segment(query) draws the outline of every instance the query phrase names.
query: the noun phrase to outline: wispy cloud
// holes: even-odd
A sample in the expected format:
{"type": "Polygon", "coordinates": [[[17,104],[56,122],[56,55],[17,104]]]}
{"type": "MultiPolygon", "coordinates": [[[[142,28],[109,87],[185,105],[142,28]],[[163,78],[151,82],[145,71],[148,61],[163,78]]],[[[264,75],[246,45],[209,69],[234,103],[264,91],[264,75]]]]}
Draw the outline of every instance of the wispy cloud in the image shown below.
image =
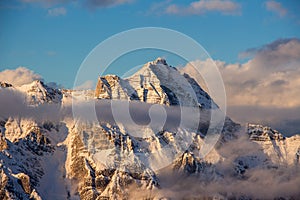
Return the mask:
{"type": "Polygon", "coordinates": [[[218,12],[223,14],[232,15],[240,14],[241,12],[241,8],[240,4],[237,3],[230,0],[215,0],[211,1],[207,0],[198,0],[200,1],[195,1],[191,3],[187,6],[178,5],[176,4],[172,4],[167,7],[165,11],[167,14],[184,15],[202,15],[209,12],[218,12]]]}
{"type": "Polygon", "coordinates": [[[287,13],[288,12],[286,8],[284,8],[282,4],[278,2],[271,0],[272,1],[267,1],[265,5],[266,5],[266,9],[269,11],[275,12],[276,13],[281,17],[285,16],[287,13]]]}
{"type": "Polygon", "coordinates": [[[50,56],[54,56],[58,53],[55,51],[48,51],[47,50],[46,55],[50,56]]]}
{"type": "Polygon", "coordinates": [[[67,10],[63,7],[58,7],[56,8],[48,9],[48,16],[52,16],[55,17],[59,16],[63,16],[67,14],[67,10]]]}
{"type": "Polygon", "coordinates": [[[23,3],[28,4],[38,4],[44,7],[48,8],[53,7],[59,5],[65,5],[71,3],[75,3],[84,7],[91,9],[103,8],[107,7],[111,7],[129,3],[133,2],[135,0],[83,0],[85,1],[77,0],[19,0],[23,3]]]}
{"type": "Polygon", "coordinates": [[[66,4],[72,2],[72,0],[18,0],[21,2],[25,4],[37,4],[43,6],[41,7],[49,8],[54,6],[66,4]]]}
{"type": "Polygon", "coordinates": [[[133,2],[133,0],[86,0],[84,4],[84,5],[90,9],[94,9],[108,7],[119,6],[117,5],[127,4],[133,2]]]}

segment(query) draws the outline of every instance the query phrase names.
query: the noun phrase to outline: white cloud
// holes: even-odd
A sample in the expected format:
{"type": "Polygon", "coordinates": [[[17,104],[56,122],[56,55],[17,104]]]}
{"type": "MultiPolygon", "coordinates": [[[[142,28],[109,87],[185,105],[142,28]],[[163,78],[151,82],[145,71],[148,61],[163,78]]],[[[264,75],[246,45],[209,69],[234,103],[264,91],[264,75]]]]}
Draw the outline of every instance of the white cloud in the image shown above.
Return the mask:
{"type": "Polygon", "coordinates": [[[0,73],[0,81],[10,83],[15,86],[19,86],[33,82],[35,80],[42,80],[42,77],[38,74],[37,74],[30,70],[24,67],[18,67],[17,69],[13,70],[5,70],[1,72],[0,73]]]}
{"type": "MultiPolygon", "coordinates": [[[[250,121],[276,123],[281,120],[285,120],[300,121],[300,116],[292,116],[286,111],[300,108],[300,39],[280,39],[273,42],[262,47],[249,50],[243,53],[254,57],[247,62],[242,64],[241,63],[229,64],[219,61],[215,61],[219,68],[223,78],[226,90],[229,114],[233,114],[234,118],[243,122],[250,121]],[[256,112],[249,114],[247,113],[252,110],[260,110],[260,112],[256,112]],[[262,112],[267,110],[269,112],[262,112]]],[[[205,69],[212,65],[210,60],[204,61],[195,61],[191,64],[201,66],[201,73],[205,73],[205,69]]],[[[192,65],[187,65],[182,71],[195,76],[196,72],[192,65]]],[[[299,133],[300,128],[298,124],[299,133]]]]}
{"type": "MultiPolygon", "coordinates": [[[[229,105],[238,105],[247,106],[252,105],[269,106],[283,108],[288,108],[300,106],[299,94],[300,94],[300,39],[281,39],[257,49],[253,49],[246,51],[246,54],[251,51],[254,57],[244,64],[239,63],[229,64],[219,61],[215,61],[219,68],[224,80],[229,98],[228,101],[229,105]]],[[[201,66],[203,72],[211,63],[210,59],[205,61],[195,61],[191,63],[201,66]]],[[[182,70],[188,73],[192,70],[190,65],[182,70]]]]}
{"type": "Polygon", "coordinates": [[[285,16],[287,13],[287,9],[284,8],[281,3],[271,0],[272,1],[267,1],[266,4],[266,9],[268,10],[276,13],[281,17],[285,16]]]}
{"type": "Polygon", "coordinates": [[[63,7],[58,7],[56,8],[48,9],[48,16],[52,16],[55,17],[59,16],[63,16],[67,14],[67,10],[63,7]]]}
{"type": "Polygon", "coordinates": [[[241,6],[237,3],[230,0],[211,0],[213,1],[205,0],[198,0],[200,1],[195,1],[191,3],[187,6],[182,6],[175,4],[169,5],[166,9],[166,13],[170,14],[189,15],[200,15],[204,14],[208,12],[219,12],[223,14],[230,14],[232,15],[239,14],[241,6]]]}

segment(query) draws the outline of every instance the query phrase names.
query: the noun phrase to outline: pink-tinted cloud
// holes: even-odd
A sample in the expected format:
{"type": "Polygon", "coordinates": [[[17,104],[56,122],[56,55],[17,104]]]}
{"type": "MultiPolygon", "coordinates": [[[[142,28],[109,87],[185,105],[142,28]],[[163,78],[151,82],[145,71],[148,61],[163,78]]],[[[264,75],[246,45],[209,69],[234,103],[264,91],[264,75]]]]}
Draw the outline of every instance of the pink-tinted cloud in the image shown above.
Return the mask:
{"type": "Polygon", "coordinates": [[[37,4],[42,6],[43,7],[49,8],[55,6],[61,5],[65,5],[71,3],[75,3],[88,8],[91,9],[102,8],[107,7],[111,7],[124,4],[130,3],[134,1],[135,0],[87,0],[83,1],[77,0],[19,0],[25,4],[37,4]]]}
{"type": "MultiPolygon", "coordinates": [[[[219,68],[223,78],[226,90],[229,114],[241,122],[266,122],[270,125],[278,124],[285,121],[290,124],[290,122],[300,121],[300,116],[291,116],[290,111],[294,109],[299,109],[300,105],[300,101],[299,97],[300,93],[300,40],[295,38],[288,39],[280,39],[258,48],[253,48],[242,53],[253,57],[247,63],[238,63],[230,64],[220,61],[214,61],[219,68]],[[248,111],[260,110],[262,112],[251,112],[251,116],[248,111]]],[[[199,75],[192,66],[197,65],[201,67],[201,73],[205,74],[206,70],[211,66],[213,60],[207,60],[203,61],[194,61],[181,70],[197,78],[199,75]]],[[[296,132],[296,127],[289,130],[296,132]]],[[[297,128],[300,133],[300,127],[298,124],[297,128]]],[[[199,82],[203,81],[198,79],[199,82]]]]}
{"type": "Polygon", "coordinates": [[[88,8],[93,9],[105,7],[111,7],[115,6],[129,3],[133,2],[133,0],[86,0],[85,3],[85,4],[88,8]]]}
{"type": "Polygon", "coordinates": [[[72,2],[72,0],[19,0],[25,4],[37,4],[42,6],[43,7],[49,8],[57,5],[60,5],[72,2]]]}
{"type": "Polygon", "coordinates": [[[170,14],[187,15],[200,15],[204,14],[208,12],[219,12],[223,14],[235,15],[240,13],[241,11],[241,6],[237,3],[230,0],[216,0],[212,1],[206,0],[198,0],[200,1],[195,1],[191,3],[187,6],[181,6],[176,4],[172,4],[167,7],[166,9],[166,13],[170,14]]]}
{"type": "Polygon", "coordinates": [[[286,8],[284,8],[282,4],[273,0],[269,1],[267,1],[266,4],[266,9],[269,11],[275,12],[276,13],[281,17],[285,16],[287,13],[288,12],[286,8]]]}

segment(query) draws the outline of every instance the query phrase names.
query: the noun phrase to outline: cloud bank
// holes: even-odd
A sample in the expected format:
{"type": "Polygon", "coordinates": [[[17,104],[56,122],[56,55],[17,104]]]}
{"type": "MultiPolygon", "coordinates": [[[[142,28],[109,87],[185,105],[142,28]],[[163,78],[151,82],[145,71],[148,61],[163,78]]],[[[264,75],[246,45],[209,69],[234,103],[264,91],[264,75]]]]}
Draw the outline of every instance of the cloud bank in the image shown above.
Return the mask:
{"type": "MultiPolygon", "coordinates": [[[[266,123],[278,128],[286,125],[281,124],[284,122],[297,126],[289,129],[300,133],[300,127],[295,121],[300,122],[300,116],[290,114],[295,110],[299,110],[300,106],[300,101],[299,97],[300,91],[300,40],[296,38],[280,39],[258,48],[253,48],[241,53],[241,57],[250,56],[250,60],[245,63],[240,63],[230,64],[220,61],[215,61],[221,72],[225,85],[227,95],[228,109],[229,114],[236,120],[243,122],[249,122],[266,123]],[[252,112],[254,110],[257,112],[252,112]]],[[[182,71],[190,74],[195,77],[198,73],[194,70],[193,65],[199,65],[201,68],[201,73],[205,73],[205,69],[211,65],[212,60],[195,61],[188,64],[182,71]]]]}
{"type": "Polygon", "coordinates": [[[17,69],[11,70],[5,70],[0,72],[0,82],[5,82],[13,84],[15,86],[19,86],[33,82],[35,80],[42,80],[42,77],[38,74],[37,74],[30,70],[24,67],[18,67],[17,69]]]}

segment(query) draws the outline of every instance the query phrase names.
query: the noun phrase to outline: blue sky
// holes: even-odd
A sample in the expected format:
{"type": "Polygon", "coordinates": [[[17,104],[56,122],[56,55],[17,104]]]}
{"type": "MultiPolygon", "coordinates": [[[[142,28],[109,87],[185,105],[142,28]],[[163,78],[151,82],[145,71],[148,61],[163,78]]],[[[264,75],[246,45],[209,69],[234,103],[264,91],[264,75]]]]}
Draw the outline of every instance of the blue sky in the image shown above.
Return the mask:
{"type": "MultiPolygon", "coordinates": [[[[47,81],[57,82],[67,87],[72,87],[75,75],[81,63],[91,50],[102,41],[115,34],[129,29],[148,26],[162,27],[177,30],[191,37],[201,44],[215,60],[220,60],[230,63],[245,62],[238,55],[250,48],[256,48],[281,38],[300,38],[300,18],[298,13],[300,6],[299,1],[263,1],[259,0],[243,1],[224,1],[236,6],[227,9],[217,8],[203,8],[199,10],[190,8],[193,1],[156,1],[122,0],[102,1],[92,0],[80,1],[58,0],[51,1],[47,0],[1,0],[0,5],[0,71],[7,69],[14,69],[20,66],[24,66],[38,73],[47,81]]],[[[153,59],[158,55],[154,53],[138,57],[140,64],[153,59]]],[[[123,66],[118,66],[121,72],[123,67],[129,67],[134,64],[129,61],[123,66]]],[[[182,63],[169,63],[175,65],[182,63]]]]}

